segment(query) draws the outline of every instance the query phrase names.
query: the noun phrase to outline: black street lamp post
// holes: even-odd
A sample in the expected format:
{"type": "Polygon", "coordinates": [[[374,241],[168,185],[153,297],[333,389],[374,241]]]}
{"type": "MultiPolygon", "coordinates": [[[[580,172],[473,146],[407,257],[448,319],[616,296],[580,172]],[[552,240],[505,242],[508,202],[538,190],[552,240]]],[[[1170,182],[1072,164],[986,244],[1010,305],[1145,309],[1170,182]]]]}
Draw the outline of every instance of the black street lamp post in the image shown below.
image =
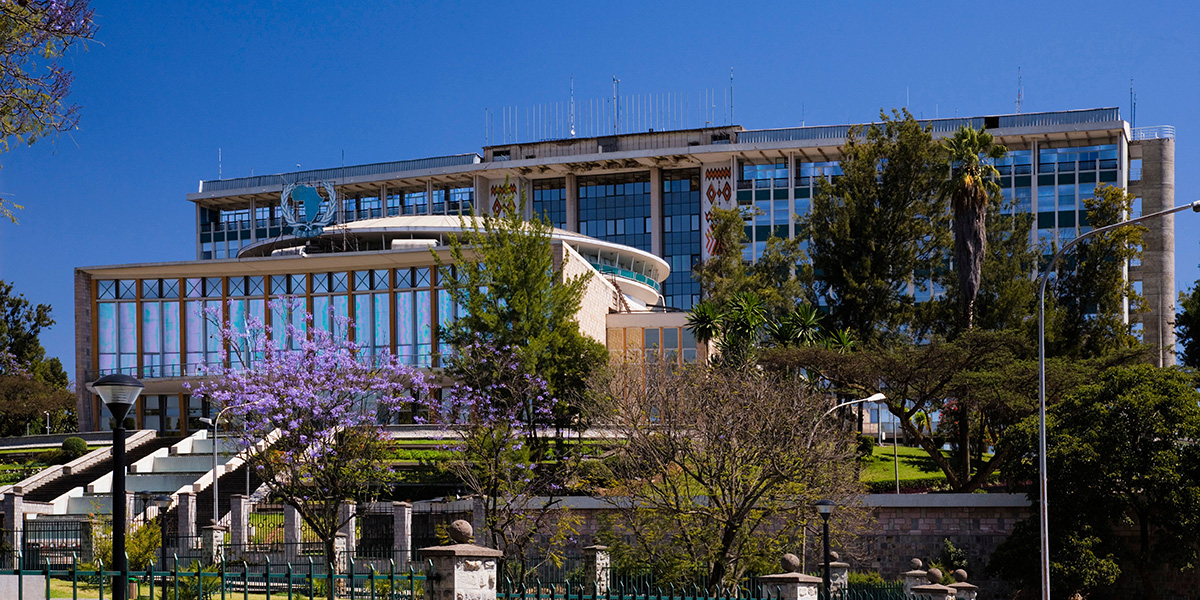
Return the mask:
{"type": "Polygon", "coordinates": [[[837,505],[834,501],[823,499],[815,502],[815,507],[823,521],[823,560],[824,568],[822,581],[825,600],[829,600],[831,592],[831,582],[830,565],[831,559],[830,548],[829,519],[834,509],[837,505]]]}
{"type": "Polygon", "coordinates": [[[170,495],[158,495],[153,498],[152,502],[157,509],[157,518],[160,528],[160,570],[167,571],[167,530],[166,517],[165,513],[173,501],[170,495]]]}
{"type": "Polygon", "coordinates": [[[113,587],[113,600],[126,600],[128,588],[126,581],[128,568],[125,547],[127,513],[125,498],[125,433],[124,422],[136,399],[144,387],[142,383],[132,376],[121,374],[111,374],[101,378],[91,385],[91,389],[101,397],[114,420],[113,438],[112,507],[113,529],[113,569],[120,573],[118,581],[113,587]]]}

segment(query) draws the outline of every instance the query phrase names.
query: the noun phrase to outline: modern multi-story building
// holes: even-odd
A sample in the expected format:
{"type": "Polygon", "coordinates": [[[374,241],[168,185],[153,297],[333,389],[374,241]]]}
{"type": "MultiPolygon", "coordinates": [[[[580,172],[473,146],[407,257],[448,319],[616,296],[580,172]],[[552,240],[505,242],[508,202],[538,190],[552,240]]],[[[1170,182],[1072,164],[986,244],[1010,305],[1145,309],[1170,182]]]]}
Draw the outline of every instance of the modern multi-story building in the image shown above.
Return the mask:
{"type": "MultiPolygon", "coordinates": [[[[203,182],[187,199],[196,205],[196,261],[78,269],[76,274],[77,382],[118,370],[141,376],[149,388],[136,416],[138,426],[185,432],[208,408],[187,396],[182,384],[200,362],[214,359],[218,351],[203,309],[221,310],[224,317],[266,316],[269,297],[302,295],[313,312],[353,318],[358,343],[410,357],[415,364],[436,366],[439,344],[436,330],[458,310],[440,292],[429,248],[439,252],[466,212],[491,213],[505,190],[528,197],[527,213],[545,216],[555,227],[556,258],[577,271],[597,274],[579,317],[584,331],[617,351],[651,351],[687,359],[696,351],[680,314],[700,299],[690,267],[710,255],[713,243],[708,217],[713,206],[747,206],[748,259],[760,255],[769,236],[794,237],[820,176],[835,175],[849,125],[753,130],[733,126],[493,145],[469,154],[203,182]],[[287,193],[298,184],[316,191],[327,183],[335,198],[313,191],[311,215],[324,214],[334,222],[315,238],[297,236],[287,193]]],[[[1137,210],[1152,212],[1174,204],[1174,131],[1172,127],[1131,128],[1115,107],[1083,110],[931,120],[934,136],[950,135],[961,126],[986,127],[1010,153],[997,163],[1003,193],[1018,211],[1036,213],[1030,240],[1069,240],[1089,227],[1082,202],[1100,183],[1123,187],[1139,198],[1137,210]]],[[[1150,224],[1142,260],[1129,266],[1129,275],[1146,300],[1148,310],[1139,317],[1144,341],[1161,349],[1159,362],[1173,364],[1174,266],[1174,221],[1169,217],[1150,224]]],[[[100,427],[100,404],[79,385],[80,427],[85,430],[100,427]]],[[[916,285],[918,300],[937,292],[916,285]]]]}

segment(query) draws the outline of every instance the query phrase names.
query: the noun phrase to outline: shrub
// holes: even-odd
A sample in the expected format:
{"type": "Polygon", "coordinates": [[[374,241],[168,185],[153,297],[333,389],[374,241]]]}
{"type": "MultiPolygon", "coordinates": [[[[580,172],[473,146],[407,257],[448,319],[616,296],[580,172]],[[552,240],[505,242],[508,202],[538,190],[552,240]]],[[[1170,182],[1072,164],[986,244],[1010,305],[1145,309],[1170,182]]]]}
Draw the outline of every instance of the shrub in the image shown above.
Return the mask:
{"type": "Polygon", "coordinates": [[[62,442],[61,451],[70,459],[74,459],[84,455],[88,452],[88,448],[87,444],[82,438],[76,437],[68,437],[62,442]]]}
{"type": "Polygon", "coordinates": [[[864,435],[860,434],[857,439],[856,450],[859,460],[866,460],[872,457],[876,446],[876,442],[875,438],[869,435],[864,435]]]}

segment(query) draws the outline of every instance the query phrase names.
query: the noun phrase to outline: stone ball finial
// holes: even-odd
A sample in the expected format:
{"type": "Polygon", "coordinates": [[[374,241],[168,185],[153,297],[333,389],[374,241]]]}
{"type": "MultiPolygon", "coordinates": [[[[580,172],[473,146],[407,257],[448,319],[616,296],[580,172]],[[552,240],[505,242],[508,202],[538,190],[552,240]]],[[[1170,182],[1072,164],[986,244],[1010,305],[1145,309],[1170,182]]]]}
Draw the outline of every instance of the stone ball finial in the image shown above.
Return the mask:
{"type": "Polygon", "coordinates": [[[831,550],[829,554],[831,562],[836,562],[840,560],[840,556],[837,551],[833,551],[831,550]]]}
{"type": "Polygon", "coordinates": [[[473,528],[471,524],[464,520],[461,519],[453,521],[448,527],[447,532],[450,538],[455,542],[461,544],[465,544],[470,543],[473,538],[473,528]]]}
{"type": "Polygon", "coordinates": [[[958,569],[954,571],[953,570],[952,575],[957,582],[968,582],[968,575],[966,571],[962,569],[958,569]]]}
{"type": "Polygon", "coordinates": [[[801,567],[801,561],[795,554],[787,553],[781,559],[780,563],[782,568],[785,573],[799,572],[801,567]]]}
{"type": "Polygon", "coordinates": [[[923,562],[917,558],[913,558],[910,562],[910,570],[920,570],[923,566],[923,562]]]}
{"type": "Polygon", "coordinates": [[[941,570],[937,568],[932,568],[927,571],[927,577],[930,582],[935,584],[941,582],[944,576],[941,570]]]}

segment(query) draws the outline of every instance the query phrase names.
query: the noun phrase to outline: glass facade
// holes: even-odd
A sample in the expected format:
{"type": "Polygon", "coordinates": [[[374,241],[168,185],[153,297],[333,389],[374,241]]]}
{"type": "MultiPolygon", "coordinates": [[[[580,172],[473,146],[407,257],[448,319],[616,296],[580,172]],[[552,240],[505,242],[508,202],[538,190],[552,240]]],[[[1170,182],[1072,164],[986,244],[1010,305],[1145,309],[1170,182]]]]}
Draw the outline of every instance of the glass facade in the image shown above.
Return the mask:
{"type": "MultiPolygon", "coordinates": [[[[303,309],[292,311],[286,303],[271,303],[272,298],[295,297],[311,308],[313,326],[356,341],[370,358],[393,352],[407,364],[424,367],[438,367],[437,353],[449,350],[438,334],[439,327],[448,327],[457,319],[461,309],[438,284],[436,268],[428,267],[342,271],[303,274],[172,279],[102,280],[95,281],[96,316],[94,327],[98,353],[92,378],[119,372],[146,379],[199,375],[205,366],[225,362],[236,368],[254,364],[247,348],[224,348],[219,327],[226,322],[236,331],[248,331],[253,323],[266,327],[278,348],[299,349],[302,339],[287,339],[288,322],[302,333],[308,326],[303,309]]],[[[206,414],[207,407],[185,395],[149,396],[139,406],[141,426],[176,433],[206,414]]]]}
{"type": "Polygon", "coordinates": [[[566,215],[566,199],[565,178],[540,179],[532,182],[532,213],[535,218],[542,218],[546,220],[554,227],[567,230],[566,215]]]}
{"type": "Polygon", "coordinates": [[[663,257],[670,266],[670,273],[663,286],[662,292],[666,306],[689,310],[699,301],[700,290],[699,283],[692,278],[692,266],[700,261],[701,250],[700,169],[663,170],[663,257]]]}
{"type": "Polygon", "coordinates": [[[613,175],[578,177],[579,215],[579,232],[592,237],[637,248],[649,252],[651,248],[650,172],[646,171],[613,175]]]}
{"type": "Polygon", "coordinates": [[[788,158],[779,158],[769,162],[740,160],[737,187],[737,204],[745,219],[747,241],[746,260],[756,260],[765,250],[767,239],[773,235],[785,239],[791,236],[791,210],[789,198],[789,175],[788,158]]]}

